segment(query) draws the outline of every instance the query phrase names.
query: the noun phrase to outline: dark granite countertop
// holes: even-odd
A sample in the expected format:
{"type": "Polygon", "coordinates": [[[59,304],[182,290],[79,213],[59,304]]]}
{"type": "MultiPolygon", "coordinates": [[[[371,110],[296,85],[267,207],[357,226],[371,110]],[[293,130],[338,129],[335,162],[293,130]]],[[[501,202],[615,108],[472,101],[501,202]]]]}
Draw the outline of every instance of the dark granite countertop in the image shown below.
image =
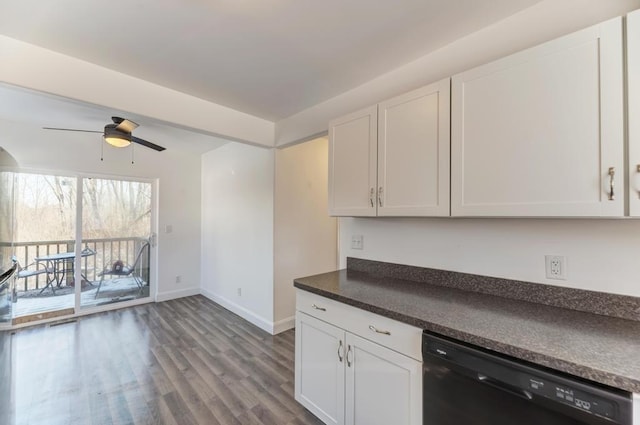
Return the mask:
{"type": "Polygon", "coordinates": [[[518,300],[421,282],[379,276],[361,271],[341,270],[294,280],[295,287],[428,330],[537,364],[617,388],[640,393],[640,322],[518,300]]]}

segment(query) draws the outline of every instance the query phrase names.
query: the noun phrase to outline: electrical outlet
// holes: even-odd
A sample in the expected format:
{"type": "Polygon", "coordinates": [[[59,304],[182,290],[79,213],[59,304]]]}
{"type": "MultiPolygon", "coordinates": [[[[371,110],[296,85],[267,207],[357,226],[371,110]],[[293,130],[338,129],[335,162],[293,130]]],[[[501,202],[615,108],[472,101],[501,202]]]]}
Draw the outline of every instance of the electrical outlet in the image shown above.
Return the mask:
{"type": "Polygon", "coordinates": [[[567,274],[567,268],[566,259],[564,256],[546,255],[545,257],[545,261],[546,277],[549,279],[566,280],[567,274]]]}
{"type": "Polygon", "coordinates": [[[359,250],[363,250],[363,235],[352,235],[351,244],[351,248],[354,249],[359,250]]]}
{"type": "Polygon", "coordinates": [[[242,288],[238,287],[237,290],[237,296],[241,297],[242,295],[242,288]]]}
{"type": "Polygon", "coordinates": [[[175,282],[177,283],[181,283],[182,279],[180,275],[177,275],[175,278],[175,282]]]}

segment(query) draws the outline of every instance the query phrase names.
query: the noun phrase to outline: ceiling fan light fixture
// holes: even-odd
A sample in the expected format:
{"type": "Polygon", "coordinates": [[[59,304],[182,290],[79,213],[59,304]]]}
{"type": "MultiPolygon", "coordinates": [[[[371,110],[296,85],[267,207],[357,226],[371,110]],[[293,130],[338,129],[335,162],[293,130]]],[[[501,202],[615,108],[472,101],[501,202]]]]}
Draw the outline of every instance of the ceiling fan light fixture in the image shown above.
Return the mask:
{"type": "Polygon", "coordinates": [[[115,124],[110,124],[105,127],[103,137],[105,141],[112,146],[119,148],[123,148],[129,146],[131,143],[132,138],[131,133],[121,131],[117,129],[115,124]]]}
{"type": "Polygon", "coordinates": [[[105,142],[106,142],[112,146],[119,148],[128,147],[131,143],[130,139],[126,138],[126,136],[116,135],[105,135],[104,138],[105,142]]]}

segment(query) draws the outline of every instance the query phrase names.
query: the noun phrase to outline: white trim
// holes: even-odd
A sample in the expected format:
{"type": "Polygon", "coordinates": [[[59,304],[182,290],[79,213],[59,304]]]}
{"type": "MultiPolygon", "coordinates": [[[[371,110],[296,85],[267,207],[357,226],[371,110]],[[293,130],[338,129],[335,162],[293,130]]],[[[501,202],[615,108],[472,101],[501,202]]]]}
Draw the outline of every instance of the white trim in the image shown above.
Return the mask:
{"type": "Polygon", "coordinates": [[[226,309],[238,315],[244,319],[271,334],[274,335],[274,323],[267,320],[259,316],[253,312],[225,298],[206,289],[202,289],[200,294],[220,305],[226,309]]]}
{"type": "Polygon", "coordinates": [[[84,225],[83,215],[84,207],[84,183],[85,179],[84,177],[76,176],[76,202],[75,209],[76,215],[74,253],[80,253],[80,255],[76,254],[74,258],[74,274],[73,278],[75,282],[79,282],[81,283],[74,286],[74,311],[81,311],[81,303],[82,275],[82,248],[84,225]]]}
{"type": "Polygon", "coordinates": [[[291,329],[295,328],[295,315],[284,319],[277,321],[273,323],[273,334],[275,335],[288,330],[291,329]]]}
{"type": "Polygon", "coordinates": [[[155,297],[155,302],[161,302],[190,296],[199,295],[201,292],[199,287],[192,287],[194,288],[189,288],[158,293],[155,297]]]}
{"type": "Polygon", "coordinates": [[[155,177],[151,183],[151,213],[149,241],[149,268],[150,272],[149,279],[150,292],[149,296],[154,300],[157,300],[159,289],[159,270],[158,266],[159,262],[159,248],[159,219],[160,211],[159,207],[160,191],[160,179],[155,177]]]}

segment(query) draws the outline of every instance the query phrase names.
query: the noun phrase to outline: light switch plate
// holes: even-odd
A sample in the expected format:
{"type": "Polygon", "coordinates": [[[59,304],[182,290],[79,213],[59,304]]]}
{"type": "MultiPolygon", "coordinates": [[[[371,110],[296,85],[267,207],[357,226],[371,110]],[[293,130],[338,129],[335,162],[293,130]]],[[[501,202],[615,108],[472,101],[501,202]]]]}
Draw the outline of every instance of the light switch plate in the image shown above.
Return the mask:
{"type": "Polygon", "coordinates": [[[361,250],[363,249],[363,235],[352,235],[351,242],[351,247],[352,249],[361,250]]]}

